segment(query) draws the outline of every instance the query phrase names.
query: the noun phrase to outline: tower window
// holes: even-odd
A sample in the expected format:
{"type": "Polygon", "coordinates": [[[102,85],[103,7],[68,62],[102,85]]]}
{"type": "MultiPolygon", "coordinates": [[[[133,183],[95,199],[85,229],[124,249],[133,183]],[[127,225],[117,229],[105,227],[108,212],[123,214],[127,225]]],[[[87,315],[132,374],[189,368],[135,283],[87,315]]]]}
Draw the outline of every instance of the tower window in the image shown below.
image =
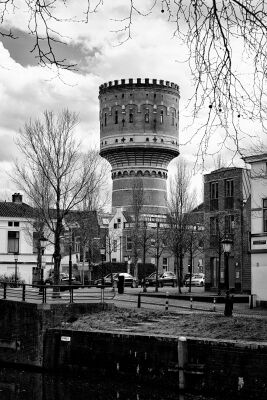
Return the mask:
{"type": "Polygon", "coordinates": [[[160,123],[163,124],[163,110],[161,110],[160,115],[160,123]]]}
{"type": "Polygon", "coordinates": [[[154,98],[156,98],[156,93],[154,93],[154,98]]]}
{"type": "Polygon", "coordinates": [[[118,124],[118,112],[116,109],[115,114],[115,122],[114,120],[115,124],[118,124]]]}
{"type": "Polygon", "coordinates": [[[104,116],[104,124],[106,127],[107,123],[107,113],[105,113],[104,116]]]}
{"type": "Polygon", "coordinates": [[[146,109],[145,116],[145,122],[148,123],[149,123],[149,109],[146,109]]]}
{"type": "Polygon", "coordinates": [[[129,123],[133,123],[133,111],[134,110],[130,109],[129,114],[129,123]]]}
{"type": "Polygon", "coordinates": [[[124,94],[122,94],[122,98],[124,98],[124,94]]]}
{"type": "Polygon", "coordinates": [[[149,140],[149,138],[146,138],[147,143],[149,140]]]}
{"type": "Polygon", "coordinates": [[[175,112],[172,112],[172,126],[174,126],[175,118],[175,112]]]}

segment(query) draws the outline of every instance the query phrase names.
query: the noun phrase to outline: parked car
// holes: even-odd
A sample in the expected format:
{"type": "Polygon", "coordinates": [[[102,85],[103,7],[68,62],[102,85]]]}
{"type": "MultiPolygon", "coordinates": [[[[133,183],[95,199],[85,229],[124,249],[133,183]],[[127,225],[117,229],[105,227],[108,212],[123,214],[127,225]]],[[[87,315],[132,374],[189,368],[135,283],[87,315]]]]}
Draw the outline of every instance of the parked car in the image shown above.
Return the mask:
{"type": "Polygon", "coordinates": [[[145,278],[145,282],[146,286],[152,286],[156,284],[156,272],[151,273],[148,277],[145,278]]]}
{"type": "MultiPolygon", "coordinates": [[[[193,274],[192,277],[191,282],[191,286],[204,286],[205,282],[205,275],[203,273],[199,273],[197,274],[193,274]]],[[[185,282],[185,286],[189,286],[190,284],[190,279],[187,279],[185,282]]]]}
{"type": "MultiPolygon", "coordinates": [[[[168,285],[177,286],[177,277],[174,273],[170,271],[166,271],[166,272],[159,274],[158,275],[158,283],[160,287],[162,287],[168,285]]],[[[156,272],[154,272],[151,274],[146,278],[145,279],[145,284],[148,286],[155,286],[156,284],[156,272]]]]}
{"type": "MultiPolygon", "coordinates": [[[[69,286],[69,275],[65,273],[60,273],[59,285],[62,287],[63,286],[69,286]]],[[[78,288],[83,285],[82,284],[82,283],[73,276],[72,275],[71,284],[73,287],[78,288]]],[[[54,285],[54,274],[51,274],[44,282],[45,284],[50,285],[54,285]]],[[[63,288],[62,290],[64,290],[63,288]]]]}
{"type": "MultiPolygon", "coordinates": [[[[138,283],[137,279],[130,274],[128,273],[123,273],[125,272],[120,273],[116,272],[118,273],[109,274],[104,277],[103,278],[103,282],[105,286],[111,286],[112,284],[112,276],[113,274],[113,279],[115,286],[118,286],[119,276],[124,276],[124,286],[129,286],[133,288],[134,288],[138,287],[138,283]]],[[[98,286],[102,285],[102,278],[101,278],[100,278],[95,281],[95,285],[98,286]]]]}
{"type": "Polygon", "coordinates": [[[185,285],[187,280],[190,279],[190,274],[191,276],[194,274],[187,273],[184,275],[183,284],[185,285]]]}

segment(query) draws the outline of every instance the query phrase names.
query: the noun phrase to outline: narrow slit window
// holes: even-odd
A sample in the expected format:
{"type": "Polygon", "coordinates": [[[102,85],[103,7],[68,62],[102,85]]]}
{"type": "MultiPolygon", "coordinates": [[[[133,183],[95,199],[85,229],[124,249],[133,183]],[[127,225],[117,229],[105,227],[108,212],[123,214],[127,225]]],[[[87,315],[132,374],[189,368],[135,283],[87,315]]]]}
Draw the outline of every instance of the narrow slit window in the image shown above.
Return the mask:
{"type": "Polygon", "coordinates": [[[146,109],[145,116],[145,122],[148,123],[149,123],[149,109],[146,109]]]}
{"type": "Polygon", "coordinates": [[[129,123],[133,123],[133,111],[134,110],[130,109],[129,114],[129,123]]]}
{"type": "Polygon", "coordinates": [[[160,115],[160,123],[163,124],[163,110],[161,110],[160,115]]]}
{"type": "Polygon", "coordinates": [[[108,125],[107,124],[107,113],[105,113],[104,116],[104,126],[108,125]]]}
{"type": "Polygon", "coordinates": [[[118,124],[118,112],[116,109],[115,114],[115,124],[118,124]]]}

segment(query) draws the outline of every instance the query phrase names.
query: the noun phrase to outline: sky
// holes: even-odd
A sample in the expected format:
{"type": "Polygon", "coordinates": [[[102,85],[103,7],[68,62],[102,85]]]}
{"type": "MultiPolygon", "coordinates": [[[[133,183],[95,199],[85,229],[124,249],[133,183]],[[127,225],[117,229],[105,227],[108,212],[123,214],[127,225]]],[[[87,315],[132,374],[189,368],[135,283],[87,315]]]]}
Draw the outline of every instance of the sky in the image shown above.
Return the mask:
{"type": "MultiPolygon", "coordinates": [[[[117,79],[140,78],[162,79],[177,83],[180,87],[181,98],[180,113],[180,128],[181,154],[189,163],[193,167],[198,146],[197,140],[183,147],[182,143],[187,141],[190,133],[187,126],[190,113],[186,108],[187,101],[194,91],[187,62],[187,48],[173,37],[174,26],[169,23],[165,14],[159,10],[146,17],[136,16],[131,33],[131,39],[122,44],[118,44],[123,38],[122,33],[114,32],[122,27],[118,20],[124,18],[127,13],[124,0],[113,0],[98,8],[98,12],[90,14],[88,23],[70,21],[70,19],[82,20],[85,2],[79,2],[80,9],[76,1],[71,0],[66,8],[59,9],[57,14],[67,19],[63,22],[55,25],[55,30],[59,31],[67,44],[63,45],[57,44],[56,49],[62,58],[66,57],[78,66],[75,71],[62,70],[59,75],[55,69],[40,66],[31,50],[34,45],[33,38],[28,33],[28,24],[29,14],[23,9],[9,10],[6,21],[1,28],[8,30],[12,27],[16,40],[0,37],[0,97],[1,101],[0,116],[0,198],[10,200],[12,194],[16,189],[9,176],[15,158],[20,157],[15,142],[18,132],[29,119],[39,118],[45,110],[60,111],[67,108],[78,113],[80,122],[76,130],[76,135],[85,151],[92,147],[99,147],[99,107],[98,98],[99,84],[117,79]]],[[[201,196],[202,168],[193,177],[192,184],[201,196]]],[[[204,172],[214,168],[214,157],[211,157],[204,172]]],[[[231,151],[223,151],[222,159],[231,159],[231,151]]],[[[241,165],[237,158],[237,166],[241,165]]]]}

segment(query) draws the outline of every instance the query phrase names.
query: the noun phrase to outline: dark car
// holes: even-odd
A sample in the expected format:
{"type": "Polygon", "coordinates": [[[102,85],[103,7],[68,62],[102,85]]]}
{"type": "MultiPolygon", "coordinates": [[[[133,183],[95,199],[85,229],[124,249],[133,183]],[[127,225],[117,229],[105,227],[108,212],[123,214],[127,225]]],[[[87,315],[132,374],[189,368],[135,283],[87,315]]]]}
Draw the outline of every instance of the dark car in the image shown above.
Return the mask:
{"type": "MultiPolygon", "coordinates": [[[[158,285],[161,287],[168,285],[176,286],[177,284],[177,279],[176,275],[172,272],[170,271],[166,271],[166,272],[159,274],[158,275],[158,285]]],[[[145,284],[148,286],[155,286],[156,284],[156,272],[154,272],[146,278],[145,279],[145,284]]]]}
{"type": "MultiPolygon", "coordinates": [[[[69,283],[69,275],[65,273],[60,273],[60,277],[59,282],[60,290],[64,290],[68,289],[69,283]]],[[[73,288],[78,288],[82,286],[82,283],[73,276],[72,277],[71,282],[71,286],[75,287],[73,288]]],[[[52,273],[44,282],[45,284],[50,285],[54,285],[54,276],[52,273]]]]}
{"type": "MultiPolygon", "coordinates": [[[[124,286],[128,286],[134,288],[138,287],[138,282],[136,278],[131,275],[132,274],[121,272],[123,273],[117,273],[109,274],[104,277],[103,278],[103,282],[105,286],[112,286],[112,276],[113,274],[113,279],[115,286],[118,286],[119,276],[124,276],[124,286]]],[[[95,281],[95,285],[97,286],[101,286],[102,284],[102,278],[100,278],[95,281]]]]}

